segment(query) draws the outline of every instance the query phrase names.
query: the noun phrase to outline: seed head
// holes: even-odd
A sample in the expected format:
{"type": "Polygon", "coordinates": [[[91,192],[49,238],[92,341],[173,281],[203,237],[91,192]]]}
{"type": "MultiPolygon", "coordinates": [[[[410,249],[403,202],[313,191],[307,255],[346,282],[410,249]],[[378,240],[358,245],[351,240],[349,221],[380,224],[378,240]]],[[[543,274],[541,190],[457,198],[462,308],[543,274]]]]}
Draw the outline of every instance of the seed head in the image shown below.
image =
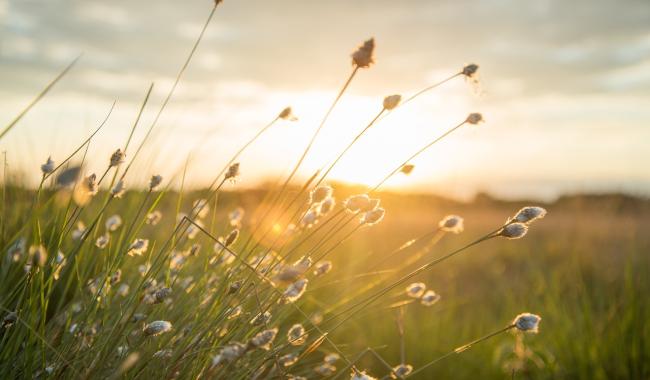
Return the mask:
{"type": "Polygon", "coordinates": [[[168,287],[165,287],[158,290],[154,293],[154,304],[158,304],[163,302],[170,297],[172,293],[172,289],[168,287]]]}
{"type": "Polygon", "coordinates": [[[326,377],[330,376],[336,372],[336,367],[330,364],[326,363],[322,363],[314,368],[314,370],[317,374],[321,376],[326,377]]]}
{"type": "Polygon", "coordinates": [[[110,284],[113,285],[114,285],[120,282],[122,273],[121,269],[117,269],[110,278],[110,284]]]}
{"type": "Polygon", "coordinates": [[[526,234],[528,230],[528,225],[521,223],[511,223],[502,228],[498,235],[504,237],[508,239],[517,239],[522,238],[526,234]]]}
{"type": "Polygon", "coordinates": [[[305,213],[302,218],[300,222],[301,227],[305,228],[309,228],[314,225],[317,221],[318,217],[318,211],[319,210],[312,208],[305,213]]]}
{"type": "Polygon", "coordinates": [[[354,369],[351,375],[351,376],[350,380],[377,380],[376,378],[369,375],[364,371],[359,371],[355,369],[354,369]]]}
{"type": "Polygon", "coordinates": [[[146,239],[141,239],[137,238],[129,247],[127,253],[130,256],[139,256],[146,252],[148,248],[149,241],[146,239]]]}
{"type": "Polygon", "coordinates": [[[457,234],[464,230],[464,221],[462,217],[455,215],[448,215],[443,218],[439,223],[439,229],[446,232],[451,232],[457,234]]]}
{"type": "Polygon", "coordinates": [[[321,276],[328,273],[332,268],[332,266],[333,266],[331,261],[321,261],[323,262],[319,262],[315,265],[315,269],[313,272],[314,276],[321,276]]]}
{"type": "Polygon", "coordinates": [[[434,304],[439,301],[441,297],[437,293],[432,290],[428,290],[422,295],[421,300],[421,304],[425,306],[430,306],[434,304]]]}
{"type": "Polygon", "coordinates": [[[361,194],[357,195],[354,195],[347,198],[344,202],[344,207],[350,212],[355,212],[359,211],[364,208],[366,208],[370,200],[367,194],[361,194]]]}
{"type": "Polygon", "coordinates": [[[409,375],[412,372],[413,368],[411,365],[405,364],[401,364],[392,368],[391,378],[396,379],[402,379],[409,375]]]}
{"type": "Polygon", "coordinates": [[[292,303],[299,299],[304,293],[306,289],[308,283],[308,279],[299,279],[287,287],[287,288],[283,294],[283,298],[284,302],[288,302],[292,303]]]}
{"type": "Polygon", "coordinates": [[[518,315],[517,315],[513,321],[513,324],[519,331],[533,333],[538,333],[539,328],[539,324],[541,320],[541,317],[537,315],[529,313],[523,313],[518,315]]]}
{"type": "Polygon", "coordinates": [[[415,166],[416,165],[411,164],[407,164],[401,167],[400,172],[406,175],[410,175],[413,170],[415,166]]]}
{"type": "Polygon", "coordinates": [[[161,175],[153,175],[150,180],[149,185],[149,190],[152,191],[156,189],[162,182],[163,178],[161,175]]]}
{"type": "Polygon", "coordinates": [[[2,327],[5,328],[11,327],[17,320],[18,319],[17,312],[15,311],[11,311],[3,318],[2,327]]]}
{"type": "Polygon", "coordinates": [[[81,221],[79,221],[76,225],[75,230],[72,231],[71,235],[72,239],[77,241],[82,239],[84,236],[86,232],[86,228],[85,224],[81,221]]]}
{"type": "Polygon", "coordinates": [[[272,329],[268,329],[261,332],[257,334],[251,339],[249,343],[252,347],[259,348],[266,350],[270,350],[272,342],[273,342],[277,334],[278,330],[276,327],[272,329]]]}
{"type": "Polygon", "coordinates": [[[332,187],[331,187],[327,185],[321,185],[314,189],[310,192],[310,198],[309,202],[310,204],[317,203],[324,201],[324,200],[332,195],[333,191],[332,187]]]}
{"type": "Polygon", "coordinates": [[[397,107],[400,103],[402,98],[401,95],[396,94],[394,95],[386,96],[383,101],[383,108],[388,111],[390,111],[397,107]]]}
{"type": "Polygon", "coordinates": [[[172,324],[167,321],[158,320],[160,321],[155,321],[148,324],[144,327],[143,332],[146,336],[154,336],[170,331],[172,328],[172,324]]]}
{"type": "Polygon", "coordinates": [[[426,285],[425,284],[421,282],[416,282],[418,283],[413,283],[407,286],[406,290],[406,294],[410,297],[415,298],[421,298],[424,293],[426,289],[426,285]]]}
{"type": "Polygon", "coordinates": [[[25,253],[26,247],[26,240],[24,237],[20,237],[8,248],[7,253],[8,258],[12,261],[17,262],[21,260],[25,253]]]}
{"type": "Polygon", "coordinates": [[[245,212],[243,208],[239,207],[234,210],[228,214],[229,222],[232,227],[239,227],[244,216],[245,212]]]}
{"type": "Polygon", "coordinates": [[[462,75],[467,76],[465,77],[471,78],[475,75],[479,67],[478,65],[474,64],[469,64],[465,66],[464,66],[462,70],[462,75]]]}
{"type": "Polygon", "coordinates": [[[111,190],[111,195],[115,198],[121,198],[125,191],[125,184],[124,182],[121,178],[114,186],[111,190]]]}
{"type": "Polygon", "coordinates": [[[329,353],[324,357],[323,361],[328,364],[332,365],[336,363],[340,358],[340,355],[336,353],[329,353]]]}
{"type": "Polygon", "coordinates": [[[48,255],[46,250],[43,245],[33,245],[29,248],[29,252],[28,252],[31,264],[39,267],[43,267],[46,264],[48,255]]]}
{"type": "Polygon", "coordinates": [[[547,212],[544,208],[535,206],[529,206],[523,208],[518,211],[514,218],[515,221],[518,222],[528,224],[538,219],[544,218],[547,212]]]}
{"type": "Polygon", "coordinates": [[[246,346],[241,343],[237,342],[231,342],[220,350],[219,354],[214,357],[212,363],[213,367],[218,365],[224,362],[231,363],[235,361],[241,357],[246,351],[246,346]]]}
{"type": "Polygon", "coordinates": [[[109,168],[110,167],[112,167],[117,166],[123,163],[125,159],[126,156],[124,152],[119,148],[111,155],[110,160],[109,168]]]}
{"type": "Polygon", "coordinates": [[[130,288],[128,284],[122,284],[118,287],[117,292],[117,294],[123,297],[126,297],[129,293],[130,288]]]}
{"type": "Polygon", "coordinates": [[[469,114],[466,120],[467,123],[475,125],[480,123],[484,121],[482,114],[478,113],[472,113],[470,114],[469,114]]]}
{"type": "Polygon", "coordinates": [[[154,226],[158,224],[162,218],[162,214],[159,210],[155,210],[148,214],[147,215],[145,221],[146,224],[154,226]]]}
{"type": "Polygon", "coordinates": [[[240,165],[239,163],[235,163],[230,166],[225,174],[225,180],[229,180],[234,183],[239,176],[240,174],[240,165]]]}
{"type": "Polygon", "coordinates": [[[369,211],[366,212],[363,216],[360,223],[364,225],[368,225],[369,226],[374,225],[378,223],[383,219],[385,214],[385,210],[382,208],[376,208],[376,209],[369,211]]]}
{"type": "Polygon", "coordinates": [[[292,109],[291,107],[287,107],[283,109],[277,117],[284,120],[295,121],[299,119],[293,114],[292,109]]]}
{"type": "MultiPolygon", "coordinates": [[[[298,361],[299,357],[298,354],[294,353],[290,353],[280,357],[278,360],[279,364],[284,367],[288,367],[294,364],[298,361]]],[[[287,379],[293,379],[295,380],[295,377],[291,377],[287,379]]]]}
{"type": "Polygon", "coordinates": [[[117,230],[122,224],[122,220],[120,216],[116,214],[109,217],[106,221],[105,226],[108,231],[112,232],[117,230]]]}
{"type": "Polygon", "coordinates": [[[236,242],[237,239],[239,235],[239,230],[237,229],[233,229],[227,236],[224,241],[224,245],[225,247],[229,247],[236,242]]]}
{"type": "Polygon", "coordinates": [[[97,238],[95,244],[99,249],[104,249],[107,245],[108,244],[110,239],[110,235],[107,233],[105,233],[97,238]]]}
{"type": "Polygon", "coordinates": [[[367,68],[374,64],[374,59],[373,52],[374,54],[375,43],[374,38],[369,38],[371,39],[366,40],[362,45],[358,47],[356,51],[351,55],[353,64],[360,68],[367,68]]]}
{"type": "Polygon", "coordinates": [[[335,204],[335,200],[333,197],[329,197],[320,203],[319,215],[325,215],[327,214],[334,208],[335,204]]]}
{"type": "Polygon", "coordinates": [[[254,325],[258,325],[265,324],[269,322],[272,316],[270,312],[268,311],[263,312],[265,313],[258,313],[250,322],[250,324],[254,325]]]}
{"type": "Polygon", "coordinates": [[[292,345],[297,346],[302,345],[307,341],[308,336],[304,327],[300,324],[294,324],[288,331],[287,336],[288,342],[292,345]]]}
{"type": "Polygon", "coordinates": [[[51,156],[50,155],[45,163],[41,165],[41,170],[44,176],[45,175],[46,175],[53,172],[55,168],[55,163],[51,158],[51,156]]]}

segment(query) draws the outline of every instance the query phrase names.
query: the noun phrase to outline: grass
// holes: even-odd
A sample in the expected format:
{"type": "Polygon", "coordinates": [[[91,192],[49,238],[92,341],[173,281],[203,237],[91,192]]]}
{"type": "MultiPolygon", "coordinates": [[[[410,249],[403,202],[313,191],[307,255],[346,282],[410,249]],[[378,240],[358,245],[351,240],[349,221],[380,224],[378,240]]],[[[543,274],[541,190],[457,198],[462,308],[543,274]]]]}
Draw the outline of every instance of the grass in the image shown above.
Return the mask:
{"type": "MultiPolygon", "coordinates": [[[[550,378],[649,378],[647,307],[650,238],[643,232],[650,216],[650,204],[645,200],[616,196],[563,198],[547,206],[551,216],[535,222],[511,220],[524,204],[480,197],[472,203],[462,203],[428,195],[386,193],[380,188],[421,153],[434,147],[458,128],[483,121],[480,113],[473,113],[427,143],[368,190],[335,185],[332,196],[325,185],[330,170],[367,130],[400,107],[400,95],[386,98],[381,109],[339,155],[301,185],[296,178],[302,164],[356,75],[373,65],[374,39],[364,42],[352,56],[352,70],[286,179],[257,189],[224,191],[239,176],[238,158],[274,123],[292,120],[291,108],[283,110],[238,150],[206,189],[190,190],[185,182],[187,167],[158,186],[118,192],[125,179],[155,175],[130,171],[173,95],[221,1],[216,2],[147,132],[135,149],[130,145],[154,84],[149,87],[122,150],[128,153],[125,163],[119,158],[90,177],[85,159],[95,136],[111,115],[62,162],[45,166],[38,189],[29,189],[12,173],[3,173],[0,246],[5,253],[0,270],[0,378],[215,378],[219,379],[351,377],[356,380],[397,377],[395,367],[402,364],[402,378],[550,378]],[[460,234],[445,231],[438,223],[447,214],[462,214],[467,228],[460,234]],[[424,306],[420,294],[410,298],[404,290],[412,282],[425,282],[435,303],[424,306]],[[528,311],[542,316],[541,334],[527,334],[537,328],[538,317],[528,315],[531,326],[514,317],[528,311]],[[328,260],[334,269],[324,274],[314,273],[314,268],[328,260]],[[156,210],[164,215],[158,224],[147,223],[148,215],[156,210]],[[366,195],[357,209],[345,200],[354,195],[366,195]],[[105,223],[118,214],[123,223],[112,230],[105,223]],[[242,221],[230,215],[239,206],[246,212],[242,221]],[[301,333],[291,341],[286,333],[297,325],[301,333]]],[[[457,77],[473,80],[478,65],[467,65],[459,72],[408,97],[401,106],[457,77]]],[[[67,69],[2,132],[14,131],[21,117],[66,73],[67,69]]]]}

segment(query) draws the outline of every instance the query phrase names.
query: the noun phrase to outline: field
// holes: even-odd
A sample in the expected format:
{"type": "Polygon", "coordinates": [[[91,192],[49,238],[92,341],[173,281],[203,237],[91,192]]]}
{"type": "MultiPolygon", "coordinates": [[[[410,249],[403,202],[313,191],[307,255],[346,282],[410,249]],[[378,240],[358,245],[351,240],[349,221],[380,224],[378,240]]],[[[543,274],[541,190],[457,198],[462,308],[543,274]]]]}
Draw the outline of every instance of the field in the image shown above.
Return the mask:
{"type": "MultiPolygon", "coordinates": [[[[391,372],[385,365],[411,364],[415,370],[464,344],[506,326],[518,314],[527,310],[542,316],[539,334],[503,333],[435,363],[417,374],[416,378],[469,378],[480,372],[482,378],[578,378],[585,379],[648,378],[648,321],[647,295],[650,288],[648,250],[650,241],[645,228],[650,218],[649,202],[624,196],[572,196],[545,206],[550,214],[532,226],[527,236],[517,240],[491,239],[444,261],[353,313],[339,328],[338,319],[328,320],[345,306],[376,291],[415,267],[462,246],[494,229],[526,203],[499,201],[483,196],[468,204],[428,195],[380,194],[387,215],[378,225],[357,229],[346,241],[350,225],[332,236],[324,226],[294,252],[295,259],[302,255],[301,247],[315,258],[326,252],[334,268],[322,277],[312,277],[307,289],[296,303],[285,305],[269,304],[274,313],[268,325],[281,327],[276,345],[285,340],[286,329],[294,323],[303,323],[306,328],[320,316],[320,332],[330,332],[324,343],[313,330],[306,343],[280,352],[308,352],[285,372],[319,379],[314,370],[335,347],[358,368],[380,377],[391,372]],[[430,307],[405,296],[405,284],[422,281],[442,298],[430,307]],[[466,229],[461,233],[429,234],[445,214],[463,215],[466,229]],[[388,254],[417,236],[428,236],[401,252],[388,254]]],[[[170,270],[169,257],[156,277],[160,284],[171,284],[172,294],[160,304],[147,302],[145,289],[134,299],[116,294],[119,284],[129,284],[133,292],[141,278],[138,265],[157,262],[155,255],[174,230],[176,208],[188,213],[199,194],[129,192],[104,210],[104,215],[120,215],[123,221],[138,220],[131,235],[149,239],[149,250],[142,256],[119,255],[134,237],[126,237],[128,221],[115,232],[104,251],[89,243],[80,252],[80,274],[63,271],[50,288],[52,271],[46,267],[31,272],[27,285],[19,279],[26,273],[7,256],[3,263],[3,307],[14,300],[16,288],[24,292],[19,315],[25,321],[3,328],[1,373],[23,377],[26,371],[54,376],[170,376],[193,377],[199,375],[230,378],[235,373],[245,377],[248,370],[264,368],[263,376],[282,376],[260,363],[266,351],[256,350],[239,359],[236,372],[229,365],[214,368],[211,361],[232,338],[242,342],[259,329],[245,323],[256,315],[256,307],[274,295],[270,287],[247,276],[252,272],[241,269],[239,273],[255,291],[244,285],[229,298],[231,281],[222,280],[231,270],[209,265],[214,242],[204,233],[179,244],[186,249],[197,243],[203,247],[176,271],[170,270]],[[98,300],[84,283],[103,277],[112,258],[123,258],[121,281],[107,286],[98,300]],[[155,320],[171,321],[173,328],[168,335],[142,337],[143,323],[155,320]],[[156,227],[145,224],[140,204],[155,205],[164,217],[156,227]],[[222,317],[234,305],[243,305],[240,325],[222,317]],[[145,322],[129,322],[136,310],[147,315],[145,322]],[[68,293],[62,291],[66,278],[71,280],[68,293]],[[122,335],[108,334],[109,328],[116,328],[122,335]],[[123,367],[134,352],[134,363],[123,367]],[[30,292],[46,292],[45,298],[30,292]]],[[[231,228],[228,213],[238,207],[253,211],[267,194],[263,190],[223,193],[204,220],[205,230],[224,237],[231,228]]],[[[42,215],[41,235],[55,242],[62,218],[75,207],[56,198],[58,193],[43,192],[47,212],[42,215]]],[[[26,210],[6,217],[4,246],[8,245],[7,232],[24,222],[34,193],[9,187],[7,197],[18,201],[4,211],[26,210]]],[[[228,250],[241,253],[263,212],[244,214],[239,238],[228,250]]],[[[99,208],[94,205],[83,210],[78,219],[90,225],[99,208]]],[[[69,236],[62,238],[61,251],[74,251],[77,242],[69,236]]],[[[358,190],[335,185],[334,196],[344,198],[358,190]]],[[[339,358],[335,375],[348,376],[349,367],[339,358]]],[[[102,235],[96,231],[90,241],[102,235]]]]}
{"type": "MultiPolygon", "coordinates": [[[[387,67],[400,68],[394,82],[382,81],[385,71],[367,79],[373,94],[360,96],[350,86],[376,64],[375,37],[365,39],[336,65],[337,93],[327,73],[310,74],[317,82],[289,95],[244,82],[240,73],[232,77],[184,73],[197,62],[202,69],[221,69],[222,55],[196,56],[202,41],[216,44],[215,34],[231,47],[251,48],[246,37],[270,46],[265,39],[244,29],[253,22],[226,23],[213,33],[209,28],[223,1],[215,0],[200,24],[163,25],[162,31],[175,30],[192,41],[173,81],[159,74],[160,88],[151,83],[135,97],[135,84],[120,94],[101,119],[84,121],[92,129],[48,139],[37,119],[61,129],[69,121],[57,102],[32,120],[32,110],[55,96],[48,93],[76,69],[83,55],[71,60],[0,129],[2,152],[0,231],[0,379],[432,379],[650,379],[650,233],[650,200],[620,193],[563,195],[553,202],[500,200],[482,193],[466,203],[426,192],[438,180],[455,177],[464,165],[500,153],[501,164],[491,163],[492,174],[473,167],[483,183],[501,182],[495,174],[523,192],[534,183],[562,194],[562,179],[592,190],[619,185],[642,192],[643,174],[634,156],[634,165],[604,166],[582,153],[598,143],[619,161],[616,149],[638,153],[620,126],[626,122],[608,114],[613,124],[594,125],[593,134],[577,150],[573,141],[584,141],[573,125],[592,126],[583,113],[599,118],[603,96],[586,111],[564,111],[573,98],[559,96],[556,87],[538,97],[541,114],[534,118],[518,111],[531,89],[509,70],[496,90],[518,99],[494,96],[505,109],[493,113],[500,126],[490,140],[456,133],[461,128],[484,134],[485,118],[462,99],[465,90],[482,97],[478,64],[430,66],[410,54],[386,53],[387,67]],[[440,116],[423,106],[372,138],[378,123],[410,102],[454,83],[455,89],[437,95],[440,116]],[[398,88],[412,74],[426,83],[409,95],[375,96],[374,91],[387,83],[398,88]],[[269,109],[293,96],[308,122],[299,121],[290,105],[273,111],[267,121],[255,126],[269,109]],[[177,98],[210,112],[166,110],[177,98]],[[300,128],[282,130],[283,138],[268,135],[295,121],[300,128]],[[566,121],[549,101],[559,99],[566,121]],[[537,136],[549,130],[552,134],[543,145],[537,136]],[[216,77],[228,86],[208,87],[216,77]],[[423,155],[439,148],[437,159],[423,155]],[[189,87],[175,91],[185,78],[189,87]],[[255,97],[260,109],[247,105],[255,97]],[[250,155],[262,147],[267,155],[250,155]],[[532,127],[537,117],[545,128],[532,127]],[[564,150],[555,151],[559,139],[564,150]]],[[[132,22],[127,2],[115,8],[101,6],[78,13],[88,24],[72,33],[77,37],[106,15],[123,34],[98,33],[98,41],[128,45],[155,34],[153,26],[164,19],[149,15],[130,33],[123,27],[132,22]]],[[[292,29],[288,34],[317,33],[303,40],[303,50],[281,39],[279,51],[269,54],[254,48],[223,68],[279,68],[259,57],[270,55],[306,64],[327,53],[320,48],[322,30],[292,29]]],[[[141,77],[98,48],[82,82],[98,74],[113,92],[119,86],[114,73],[124,73],[135,82],[141,77]]],[[[169,40],[161,38],[164,59],[137,49],[121,51],[141,65],[178,57],[169,40]]],[[[529,66],[526,74],[537,86],[561,84],[562,76],[539,76],[544,67],[529,66]]],[[[584,55],[549,45],[547,53],[558,67],[584,55]]],[[[68,90],[65,102],[91,100],[87,90],[68,90]]],[[[464,189],[445,189],[450,196],[482,189],[480,180],[464,189]]],[[[54,30],[67,29],[69,12],[61,9],[54,30]]],[[[266,12],[239,12],[235,1],[224,19],[266,12]]],[[[41,25],[25,18],[12,29],[19,32],[41,25]]],[[[503,54],[522,50],[488,42],[489,49],[503,54]]],[[[19,36],[16,52],[30,54],[27,37],[19,36]]],[[[400,52],[404,39],[392,40],[387,28],[388,47],[400,52]]],[[[21,57],[14,66],[18,78],[29,59],[21,57]]],[[[307,77],[287,66],[282,74],[295,73],[298,83],[307,77]]],[[[349,16],[356,25],[369,8],[349,16]]],[[[313,18],[313,9],[302,9],[310,17],[286,17],[302,21],[313,18]]],[[[433,50],[417,41],[414,53],[433,50]]],[[[72,118],[86,112],[75,104],[72,118]]],[[[455,49],[466,46],[449,35],[455,49]]],[[[394,12],[382,7],[382,18],[394,12]]]]}

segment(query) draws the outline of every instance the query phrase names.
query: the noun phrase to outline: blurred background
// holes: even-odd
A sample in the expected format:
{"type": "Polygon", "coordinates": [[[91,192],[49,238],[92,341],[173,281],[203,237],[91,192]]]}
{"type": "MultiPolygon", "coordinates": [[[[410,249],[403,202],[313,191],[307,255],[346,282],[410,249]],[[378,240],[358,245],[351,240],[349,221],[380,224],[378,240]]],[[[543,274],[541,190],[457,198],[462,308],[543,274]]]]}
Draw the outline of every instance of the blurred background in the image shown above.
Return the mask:
{"type": "MultiPolygon", "coordinates": [[[[549,216],[536,224],[520,242],[490,241],[417,278],[441,295],[441,301],[428,309],[416,303],[401,308],[391,307],[392,298],[369,309],[331,337],[351,354],[371,346],[394,365],[401,359],[417,367],[508,322],[524,310],[542,315],[542,333],[521,341],[509,333],[424,372],[423,378],[470,378],[480,372],[482,378],[648,378],[650,371],[649,278],[650,160],[650,4],[647,0],[432,1],[422,0],[226,1],[220,6],[171,102],[126,179],[129,189],[145,184],[154,173],[178,186],[185,168],[185,186],[196,189],[210,182],[235,151],[286,106],[292,106],[299,121],[278,123],[241,157],[241,183],[220,198],[219,221],[238,205],[252,211],[260,202],[262,185],[288,174],[351,69],[350,53],[368,37],[376,37],[376,65],[360,71],[335,110],[298,174],[302,180],[333,158],[380,111],[383,97],[392,94],[410,95],[453,74],[470,62],[480,65],[478,84],[458,77],[386,117],[356,144],[330,174],[338,201],[373,184],[422,145],[465,119],[469,112],[482,112],[487,122],[464,127],[413,161],[414,173],[392,177],[381,194],[386,220],[337,248],[333,253],[334,267],[345,280],[325,283],[305,294],[314,310],[325,309],[332,296],[341,297],[378,279],[366,267],[381,257],[387,270],[399,265],[404,257],[384,258],[387,252],[430,230],[446,214],[463,215],[467,231],[460,235],[449,234],[420,254],[423,261],[438,257],[494,229],[530,200],[549,209],[549,216]],[[397,333],[399,317],[407,323],[403,338],[397,333]]],[[[91,144],[85,170],[102,173],[112,152],[124,143],[150,83],[156,86],[134,138],[139,142],[152,121],[211,9],[211,0],[161,1],[0,0],[0,125],[6,125],[70,61],[83,54],[76,66],[0,143],[7,170],[32,187],[41,179],[40,166],[50,156],[59,163],[103,121],[113,101],[118,103],[107,124],[91,144]]],[[[133,193],[111,212],[133,215],[143,194],[133,193]]],[[[366,356],[361,366],[377,372],[386,371],[377,360],[366,356]]],[[[174,193],[160,206],[172,216],[174,193]]]]}
{"type": "MultiPolygon", "coordinates": [[[[171,179],[187,163],[178,157],[192,157],[187,182],[203,186],[241,144],[290,104],[300,121],[277,125],[242,158],[243,186],[251,187],[285,172],[297,157],[351,69],[349,54],[365,39],[375,36],[377,64],[358,75],[323,131],[300,173],[304,178],[333,157],[379,110],[384,96],[395,93],[409,95],[458,71],[465,63],[479,63],[479,86],[457,78],[396,112],[372,129],[335,169],[330,178],[351,183],[372,184],[423,143],[463,120],[469,112],[483,112],[486,124],[464,129],[415,161],[416,169],[410,177],[392,179],[386,187],[468,199],[480,191],[508,198],[530,197],[549,200],[567,192],[622,192],[646,196],[650,191],[650,151],[645,149],[650,138],[648,101],[650,97],[650,3],[643,0],[516,1],[512,0],[478,1],[261,1],[224,1],[155,132],[155,138],[138,161],[143,170],[134,170],[127,179],[131,186],[144,183],[153,170],[171,179]]],[[[84,54],[79,63],[0,145],[12,170],[24,173],[26,183],[37,184],[38,166],[50,156],[60,162],[105,116],[113,100],[117,100],[116,110],[92,147],[89,168],[98,172],[127,135],[150,82],[156,87],[135,138],[143,136],[210,10],[209,0],[140,2],[52,0],[47,2],[0,0],[0,123],[7,124],[40,89],[76,56],[84,54]]]]}

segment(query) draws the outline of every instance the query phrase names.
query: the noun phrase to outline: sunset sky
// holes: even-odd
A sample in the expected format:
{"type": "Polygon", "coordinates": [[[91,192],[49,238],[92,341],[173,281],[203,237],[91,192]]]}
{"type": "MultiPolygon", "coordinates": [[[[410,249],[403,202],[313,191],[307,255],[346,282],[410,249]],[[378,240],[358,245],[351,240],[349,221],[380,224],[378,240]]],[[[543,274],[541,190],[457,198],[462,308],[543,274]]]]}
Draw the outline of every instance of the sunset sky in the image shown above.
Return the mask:
{"type": "MultiPolygon", "coordinates": [[[[189,156],[187,181],[198,186],[210,181],[237,148],[290,104],[300,121],[278,123],[241,158],[243,187],[288,173],[351,70],[350,53],[368,37],[376,37],[376,65],[357,74],[299,173],[305,178],[333,158],[380,110],[383,97],[394,93],[407,96],[460,70],[467,62],[480,64],[480,88],[459,77],[399,109],[369,131],[332,172],[331,179],[372,185],[422,145],[464,119],[471,112],[482,112],[487,123],[463,128],[412,162],[416,167],[412,175],[393,178],[386,187],[465,197],[481,190],[508,197],[553,197],[566,192],[622,191],[650,195],[650,3],[646,0],[517,1],[343,0],[311,1],[226,0],[220,5],[187,72],[155,130],[154,137],[126,180],[129,185],[141,184],[156,172],[176,181],[189,156]]],[[[103,172],[111,152],[123,145],[150,82],[155,82],[154,92],[135,137],[138,142],[151,122],[211,9],[211,0],[106,1],[0,0],[0,127],[4,127],[40,89],[76,56],[83,53],[80,63],[0,143],[0,151],[6,151],[10,171],[23,171],[32,184],[39,180],[39,166],[51,155],[56,162],[62,160],[98,125],[115,99],[116,110],[89,149],[87,171],[103,172]]]]}

